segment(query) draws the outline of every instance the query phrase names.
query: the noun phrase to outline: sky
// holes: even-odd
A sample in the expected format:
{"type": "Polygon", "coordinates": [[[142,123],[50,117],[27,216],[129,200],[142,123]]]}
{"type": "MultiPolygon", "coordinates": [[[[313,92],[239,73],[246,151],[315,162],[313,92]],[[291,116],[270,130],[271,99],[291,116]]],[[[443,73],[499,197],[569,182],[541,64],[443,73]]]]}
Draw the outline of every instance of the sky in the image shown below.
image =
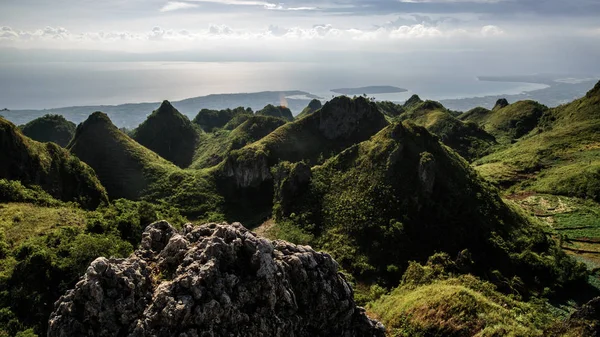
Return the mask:
{"type": "Polygon", "coordinates": [[[44,60],[102,60],[237,61],[250,62],[271,61],[328,62],[370,62],[401,66],[437,64],[471,66],[507,73],[563,72],[598,73],[600,50],[600,0],[341,0],[333,1],[291,0],[284,2],[257,0],[192,0],[188,1],[142,0],[0,0],[0,62],[13,62],[25,59],[44,60]]]}

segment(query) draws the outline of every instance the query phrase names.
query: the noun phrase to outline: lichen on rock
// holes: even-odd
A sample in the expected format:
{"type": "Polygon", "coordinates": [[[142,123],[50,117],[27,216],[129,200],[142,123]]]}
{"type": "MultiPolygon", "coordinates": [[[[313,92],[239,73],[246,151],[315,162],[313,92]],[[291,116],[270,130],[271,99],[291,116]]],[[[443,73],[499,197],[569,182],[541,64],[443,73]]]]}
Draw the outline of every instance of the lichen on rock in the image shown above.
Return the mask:
{"type": "Polygon", "coordinates": [[[298,246],[282,241],[270,241],[259,237],[239,224],[208,224],[196,227],[187,224],[180,233],[165,221],[149,225],[144,232],[141,247],[127,259],[96,258],[76,286],[58,300],[49,322],[48,337],[77,336],[316,336],[384,336],[383,325],[366,317],[363,309],[355,306],[352,289],[338,269],[337,263],[327,254],[317,252],[306,246],[298,246]]]}

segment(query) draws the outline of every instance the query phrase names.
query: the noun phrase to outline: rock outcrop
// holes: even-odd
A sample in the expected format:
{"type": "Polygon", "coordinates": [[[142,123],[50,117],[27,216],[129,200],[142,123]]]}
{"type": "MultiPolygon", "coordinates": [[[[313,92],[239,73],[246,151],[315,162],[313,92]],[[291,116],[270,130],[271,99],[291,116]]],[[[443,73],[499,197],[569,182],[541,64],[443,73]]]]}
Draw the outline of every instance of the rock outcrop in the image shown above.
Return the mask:
{"type": "Polygon", "coordinates": [[[363,309],[355,306],[352,289],[338,270],[338,264],[327,254],[316,252],[309,247],[298,246],[281,241],[271,241],[258,237],[239,224],[208,224],[197,227],[187,225],[180,233],[165,221],[149,225],[144,232],[140,248],[127,259],[114,259],[98,258],[90,266],[80,282],[57,301],[55,309],[49,320],[49,337],[70,336],[274,336],[384,336],[383,325],[366,317],[363,309]]]}

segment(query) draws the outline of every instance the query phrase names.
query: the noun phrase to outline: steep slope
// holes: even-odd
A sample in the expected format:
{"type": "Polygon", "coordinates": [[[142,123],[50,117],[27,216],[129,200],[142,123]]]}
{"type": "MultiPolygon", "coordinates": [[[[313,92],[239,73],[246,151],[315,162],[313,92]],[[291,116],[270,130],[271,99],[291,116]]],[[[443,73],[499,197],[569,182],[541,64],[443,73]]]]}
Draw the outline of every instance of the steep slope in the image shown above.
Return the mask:
{"type": "Polygon", "coordinates": [[[510,186],[521,182],[522,189],[554,194],[559,194],[591,198],[600,201],[600,83],[583,97],[570,103],[546,111],[540,119],[536,128],[507,148],[476,161],[477,169],[485,176],[502,186],[510,186]]]}
{"type": "Polygon", "coordinates": [[[204,131],[208,132],[212,132],[216,129],[221,128],[235,117],[242,115],[252,115],[253,113],[250,108],[239,107],[234,109],[216,110],[202,109],[196,116],[193,120],[193,123],[201,127],[204,131]]]}
{"type": "Polygon", "coordinates": [[[303,109],[301,113],[296,116],[296,119],[302,118],[313,113],[318,110],[322,108],[322,104],[320,100],[316,99],[313,99],[308,105],[307,107],[303,109]]]}
{"type": "Polygon", "coordinates": [[[34,140],[41,142],[53,142],[63,147],[66,147],[75,134],[76,124],[67,120],[62,115],[51,115],[49,114],[42,117],[35,119],[20,127],[24,135],[34,140]]]}
{"type": "Polygon", "coordinates": [[[180,234],[165,221],[152,224],[146,228],[140,248],[128,259],[96,259],[76,287],[59,300],[50,319],[48,336],[112,336],[116,335],[159,336],[314,336],[384,337],[384,329],[381,324],[368,318],[363,310],[355,305],[350,285],[338,271],[338,265],[326,254],[316,252],[309,247],[301,247],[281,241],[271,242],[256,236],[238,224],[207,224],[195,228],[188,224],[180,234]]]}
{"type": "Polygon", "coordinates": [[[520,138],[536,128],[542,116],[547,112],[548,108],[545,106],[533,101],[522,101],[510,104],[504,100],[497,103],[493,110],[489,110],[482,108],[476,108],[458,117],[463,121],[476,123],[487,132],[493,135],[499,142],[508,143],[520,138]]]}
{"type": "Polygon", "coordinates": [[[290,109],[284,106],[276,106],[269,104],[262,109],[256,112],[257,115],[269,116],[279,118],[281,118],[287,121],[293,121],[294,119],[293,115],[290,109]]]}
{"type": "Polygon", "coordinates": [[[360,279],[387,282],[395,285],[410,261],[424,261],[436,252],[444,252],[471,261],[468,268],[474,273],[492,278],[500,284],[516,275],[531,289],[540,291],[547,287],[554,289],[562,287],[583,275],[583,267],[576,267],[546,234],[542,229],[512,207],[504,203],[495,190],[489,187],[463,159],[445,147],[424,128],[407,122],[391,125],[367,141],[351,147],[310,171],[296,167],[279,173],[274,211],[278,223],[286,224],[313,236],[312,243],[331,253],[342,266],[360,279]]]}
{"type": "Polygon", "coordinates": [[[293,162],[302,161],[317,162],[319,157],[326,158],[356,143],[367,139],[387,125],[385,118],[378,110],[376,105],[361,97],[353,99],[343,96],[334,99],[326,103],[323,108],[301,120],[286,124],[260,140],[232,153],[223,164],[223,173],[228,176],[234,176],[240,186],[249,186],[262,182],[261,176],[251,172],[247,175],[247,168],[260,166],[269,167],[280,161],[289,161],[293,162]]]}
{"type": "Polygon", "coordinates": [[[199,136],[198,132],[189,119],[174,108],[168,101],[164,101],[159,108],[152,113],[140,126],[133,131],[133,137],[137,142],[158,154],[169,161],[180,167],[184,168],[190,165],[197,145],[199,136]]]}
{"type": "Polygon", "coordinates": [[[436,134],[441,138],[442,142],[456,151],[466,159],[470,161],[483,156],[489,152],[495,143],[494,137],[484,131],[476,125],[472,123],[464,123],[456,118],[445,108],[440,103],[432,101],[421,101],[418,97],[409,99],[404,106],[405,111],[396,118],[401,121],[408,120],[425,127],[431,132],[436,134]]]}
{"type": "Polygon", "coordinates": [[[53,143],[40,143],[24,136],[16,126],[0,117],[0,178],[11,180],[18,180],[27,185],[38,185],[49,194],[58,199],[65,201],[75,201],[87,208],[95,208],[102,202],[107,202],[106,191],[91,168],[72,155],[68,151],[53,143]]]}
{"type": "Polygon", "coordinates": [[[106,188],[111,199],[126,198],[132,200],[164,201],[179,209],[181,213],[190,216],[204,218],[220,210],[220,198],[215,190],[214,184],[208,172],[183,170],[136,142],[121,131],[111,122],[107,115],[101,112],[95,112],[83,123],[78,126],[75,137],[68,147],[71,152],[75,154],[95,170],[100,180],[106,188]]]}
{"type": "Polygon", "coordinates": [[[342,96],[327,102],[321,109],[306,117],[283,125],[265,137],[238,150],[231,151],[227,157],[215,169],[215,176],[219,192],[224,198],[225,209],[227,210],[226,219],[232,221],[244,220],[248,226],[258,225],[271,216],[273,197],[273,178],[270,168],[282,161],[318,163],[331,156],[356,143],[367,139],[387,125],[385,118],[378,110],[376,105],[363,98],[352,99],[342,96]]]}
{"type": "Polygon", "coordinates": [[[221,130],[211,133],[202,134],[196,152],[191,168],[198,169],[212,167],[218,164],[232,151],[259,140],[286,123],[280,118],[256,115],[251,116],[245,115],[241,115],[236,117],[231,121],[221,130]],[[244,121],[233,129],[228,129],[242,119],[243,117],[244,121]]]}

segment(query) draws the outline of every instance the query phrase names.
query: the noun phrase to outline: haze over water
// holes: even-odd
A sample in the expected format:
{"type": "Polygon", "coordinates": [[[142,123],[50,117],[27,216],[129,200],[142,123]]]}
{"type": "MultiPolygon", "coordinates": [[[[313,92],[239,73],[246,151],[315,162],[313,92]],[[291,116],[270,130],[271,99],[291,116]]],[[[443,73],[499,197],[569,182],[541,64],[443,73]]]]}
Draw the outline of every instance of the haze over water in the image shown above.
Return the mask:
{"type": "Polygon", "coordinates": [[[375,85],[390,85],[408,89],[406,93],[369,95],[383,100],[404,101],[414,93],[428,99],[438,99],[469,97],[497,94],[512,94],[544,88],[542,84],[496,82],[483,82],[477,80],[478,73],[463,70],[459,72],[447,67],[412,68],[364,63],[331,65],[308,62],[42,62],[19,63],[0,63],[0,108],[19,109],[38,109],[85,105],[111,105],[127,103],[156,102],[164,99],[175,100],[212,94],[290,90],[303,90],[327,99],[335,94],[329,90],[342,87],[361,87],[375,85]]]}

